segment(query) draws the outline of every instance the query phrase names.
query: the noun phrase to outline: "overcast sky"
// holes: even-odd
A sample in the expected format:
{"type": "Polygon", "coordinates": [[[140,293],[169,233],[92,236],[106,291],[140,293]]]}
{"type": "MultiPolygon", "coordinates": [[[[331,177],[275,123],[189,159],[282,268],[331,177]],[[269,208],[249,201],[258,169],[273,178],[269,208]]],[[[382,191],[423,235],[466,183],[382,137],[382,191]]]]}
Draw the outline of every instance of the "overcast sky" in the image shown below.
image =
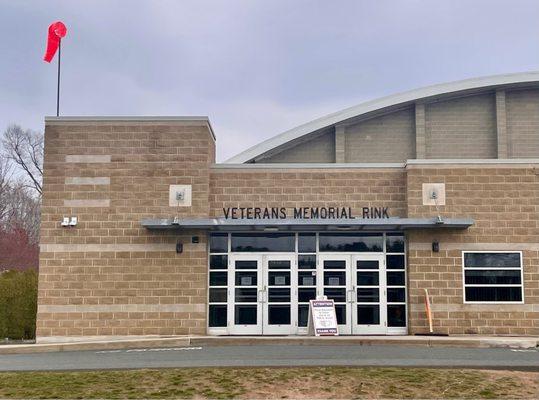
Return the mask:
{"type": "Polygon", "coordinates": [[[539,70],[539,0],[385,1],[380,0],[332,1],[271,0],[175,1],[96,1],[48,1],[0,0],[0,128],[2,132],[10,122],[38,130],[43,130],[43,116],[55,114],[56,82],[56,59],[50,65],[42,61],[48,25],[55,20],[63,20],[69,31],[62,43],[62,82],[61,115],[209,115],[217,137],[218,161],[222,161],[267,138],[323,115],[379,97],[432,84],[486,75],[539,70]]]}

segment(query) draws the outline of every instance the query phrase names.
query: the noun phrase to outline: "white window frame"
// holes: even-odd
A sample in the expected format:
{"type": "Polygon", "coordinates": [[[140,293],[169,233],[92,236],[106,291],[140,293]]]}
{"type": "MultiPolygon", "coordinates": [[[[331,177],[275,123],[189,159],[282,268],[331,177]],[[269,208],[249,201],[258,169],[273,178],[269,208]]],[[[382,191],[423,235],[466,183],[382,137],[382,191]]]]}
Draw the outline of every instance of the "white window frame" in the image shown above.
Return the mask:
{"type": "Polygon", "coordinates": [[[462,251],[461,259],[462,267],[462,288],[463,304],[470,304],[525,304],[524,291],[524,277],[523,270],[524,268],[522,251],[484,250],[479,250],[469,251],[462,251]],[[470,284],[465,284],[465,270],[475,270],[479,269],[488,270],[517,270],[512,268],[502,267],[483,267],[485,268],[469,267],[465,267],[465,253],[515,253],[519,254],[520,264],[520,272],[521,284],[498,284],[492,285],[470,284]],[[466,287],[521,287],[521,301],[466,301],[466,287]]]}

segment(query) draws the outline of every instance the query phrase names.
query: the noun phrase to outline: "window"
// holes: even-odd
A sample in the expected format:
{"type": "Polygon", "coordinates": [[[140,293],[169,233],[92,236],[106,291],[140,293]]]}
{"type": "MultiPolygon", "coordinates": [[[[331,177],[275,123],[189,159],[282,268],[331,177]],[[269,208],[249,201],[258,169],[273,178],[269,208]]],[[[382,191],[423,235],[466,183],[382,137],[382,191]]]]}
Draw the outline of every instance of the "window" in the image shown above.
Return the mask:
{"type": "Polygon", "coordinates": [[[467,303],[480,303],[497,302],[501,303],[512,302],[523,302],[522,252],[463,252],[464,301],[467,303]]]}
{"type": "Polygon", "coordinates": [[[320,252],[383,252],[383,235],[376,233],[366,233],[362,234],[350,233],[320,233],[319,238],[319,244],[320,252]]]}
{"type": "Polygon", "coordinates": [[[228,277],[228,233],[212,233],[210,236],[209,274],[208,309],[208,323],[209,327],[227,327],[227,299],[228,277]]]}
{"type": "Polygon", "coordinates": [[[274,233],[270,234],[262,233],[233,233],[231,236],[231,252],[295,252],[295,234],[291,233],[274,233]]]}

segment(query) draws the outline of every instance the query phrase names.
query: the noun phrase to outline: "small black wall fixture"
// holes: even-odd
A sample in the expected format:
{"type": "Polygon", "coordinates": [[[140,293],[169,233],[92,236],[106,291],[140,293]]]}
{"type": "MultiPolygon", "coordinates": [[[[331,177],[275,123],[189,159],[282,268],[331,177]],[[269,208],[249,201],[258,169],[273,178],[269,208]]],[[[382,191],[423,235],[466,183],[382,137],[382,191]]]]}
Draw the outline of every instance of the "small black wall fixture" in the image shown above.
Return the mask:
{"type": "Polygon", "coordinates": [[[195,244],[199,243],[199,237],[197,236],[192,236],[191,241],[194,245],[195,244]]]}
{"type": "Polygon", "coordinates": [[[181,254],[183,251],[183,244],[181,242],[177,242],[176,247],[176,253],[181,254]]]}
{"type": "Polygon", "coordinates": [[[437,241],[433,241],[432,244],[432,252],[438,253],[439,251],[439,242],[437,241]]]}

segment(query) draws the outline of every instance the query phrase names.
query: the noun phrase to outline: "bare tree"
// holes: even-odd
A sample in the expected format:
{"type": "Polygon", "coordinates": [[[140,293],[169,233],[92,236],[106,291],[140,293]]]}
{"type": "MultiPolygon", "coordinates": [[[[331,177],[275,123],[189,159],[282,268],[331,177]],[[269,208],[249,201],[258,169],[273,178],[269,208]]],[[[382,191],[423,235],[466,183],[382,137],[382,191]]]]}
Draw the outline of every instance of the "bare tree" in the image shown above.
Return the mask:
{"type": "Polygon", "coordinates": [[[42,189],[44,139],[41,133],[30,130],[23,130],[19,125],[11,124],[4,132],[2,141],[4,157],[10,160],[24,172],[28,186],[36,190],[41,197],[42,189]]]}
{"type": "Polygon", "coordinates": [[[4,156],[0,154],[0,222],[5,220],[9,209],[9,197],[11,173],[11,166],[8,161],[4,156]]]}

